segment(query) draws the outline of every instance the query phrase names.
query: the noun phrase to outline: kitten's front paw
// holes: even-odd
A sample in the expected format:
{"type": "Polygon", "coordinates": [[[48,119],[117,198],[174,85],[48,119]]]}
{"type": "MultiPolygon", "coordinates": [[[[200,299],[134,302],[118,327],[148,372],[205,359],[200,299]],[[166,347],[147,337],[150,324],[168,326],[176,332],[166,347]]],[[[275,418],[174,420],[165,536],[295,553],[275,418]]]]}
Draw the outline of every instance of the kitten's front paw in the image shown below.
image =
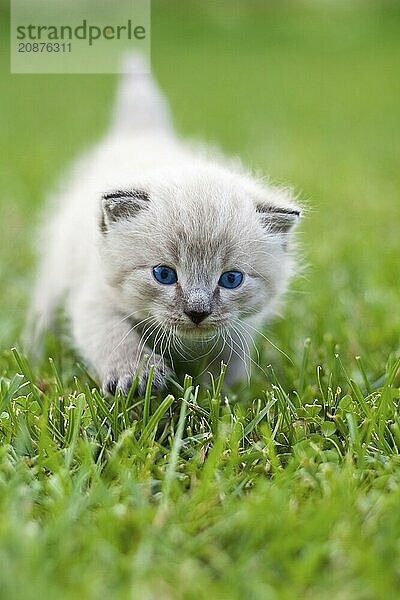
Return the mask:
{"type": "Polygon", "coordinates": [[[104,395],[115,395],[117,389],[119,389],[124,396],[128,395],[136,375],[127,373],[125,374],[119,374],[121,375],[113,374],[105,377],[102,384],[102,390],[104,395]]]}
{"type": "MultiPolygon", "coordinates": [[[[136,372],[130,372],[127,370],[119,373],[115,371],[104,378],[102,388],[104,394],[114,395],[118,388],[124,396],[128,395],[136,376],[136,372]]],[[[171,369],[165,365],[161,359],[155,361],[152,385],[152,394],[160,391],[166,387],[166,380],[167,376],[172,374],[171,369]]],[[[143,396],[146,390],[148,380],[152,363],[149,362],[143,366],[140,372],[138,381],[137,392],[139,396],[143,396]]]]}

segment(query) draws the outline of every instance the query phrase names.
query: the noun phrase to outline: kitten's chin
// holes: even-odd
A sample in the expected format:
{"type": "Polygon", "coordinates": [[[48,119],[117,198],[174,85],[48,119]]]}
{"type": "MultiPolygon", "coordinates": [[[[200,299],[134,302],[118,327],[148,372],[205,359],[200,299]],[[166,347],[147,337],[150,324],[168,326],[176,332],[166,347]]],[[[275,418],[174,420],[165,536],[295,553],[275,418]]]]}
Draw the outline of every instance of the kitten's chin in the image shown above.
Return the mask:
{"type": "Polygon", "coordinates": [[[175,326],[174,330],[176,335],[183,338],[197,340],[204,340],[211,339],[217,333],[220,328],[214,325],[209,325],[203,324],[199,326],[193,325],[194,326],[188,325],[183,324],[181,325],[175,326]]]}

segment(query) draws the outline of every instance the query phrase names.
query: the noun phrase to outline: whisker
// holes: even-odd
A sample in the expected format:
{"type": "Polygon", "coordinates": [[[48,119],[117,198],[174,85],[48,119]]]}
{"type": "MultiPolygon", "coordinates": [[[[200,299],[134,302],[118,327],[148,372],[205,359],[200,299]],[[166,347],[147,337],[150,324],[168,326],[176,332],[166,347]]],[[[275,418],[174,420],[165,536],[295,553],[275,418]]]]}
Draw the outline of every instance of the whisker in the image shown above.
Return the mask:
{"type": "Polygon", "coordinates": [[[222,333],[224,345],[228,345],[229,351],[230,349],[229,355],[227,359],[227,364],[228,366],[230,362],[232,357],[232,347],[228,344],[227,343],[226,337],[223,331],[222,333]]]}
{"type": "MultiPolygon", "coordinates": [[[[241,327],[244,332],[244,335],[249,338],[252,344],[257,357],[257,363],[260,364],[260,355],[259,350],[255,342],[253,337],[249,331],[246,328],[242,321],[238,320],[239,319],[234,319],[233,322],[237,327],[241,327]]],[[[249,349],[249,353],[250,355],[250,351],[249,349]]]]}
{"type": "Polygon", "coordinates": [[[157,321],[156,323],[151,323],[143,332],[139,342],[138,348],[136,353],[135,364],[138,365],[141,359],[142,354],[145,348],[147,342],[154,333],[159,331],[158,330],[160,326],[157,321]]]}
{"type": "Polygon", "coordinates": [[[169,328],[169,332],[167,344],[167,351],[170,359],[171,365],[172,368],[174,372],[176,371],[174,363],[172,356],[171,348],[171,344],[173,340],[173,328],[171,325],[169,328]]]}
{"type": "Polygon", "coordinates": [[[187,356],[181,352],[182,349],[183,353],[185,350],[180,341],[179,336],[176,335],[175,328],[176,327],[172,326],[173,331],[172,346],[177,354],[184,360],[187,360],[187,356]]]}
{"type": "Polygon", "coordinates": [[[159,352],[160,359],[156,365],[160,364],[163,368],[165,363],[164,358],[165,350],[164,345],[167,341],[167,337],[168,333],[164,326],[162,324],[162,333],[161,338],[159,342],[160,351],[159,352]]]}
{"type": "MultiPolygon", "coordinates": [[[[230,341],[231,339],[232,344],[236,345],[242,352],[242,357],[239,352],[235,350],[235,349],[232,345],[231,347],[233,351],[239,358],[242,361],[245,368],[248,383],[250,383],[251,377],[250,378],[249,366],[246,360],[244,359],[248,358],[244,349],[244,346],[239,344],[233,337],[229,331],[228,330],[228,334],[230,341]]],[[[237,330],[234,330],[236,334],[237,334],[237,330]]]]}
{"type": "Polygon", "coordinates": [[[118,343],[112,350],[110,354],[111,355],[116,351],[130,334],[138,327],[142,325],[143,325],[143,323],[152,319],[154,319],[155,318],[151,316],[144,319],[133,326],[129,328],[129,329],[118,343]]]}
{"type": "MultiPolygon", "coordinates": [[[[269,377],[268,376],[266,372],[261,366],[259,362],[253,361],[255,360],[251,357],[249,348],[246,342],[247,349],[248,347],[248,352],[246,353],[243,346],[243,351],[245,355],[251,363],[255,365],[263,374],[267,379],[269,377]]],[[[234,330],[243,343],[243,336],[242,334],[241,336],[239,331],[233,327],[234,330]]],[[[232,337],[232,341],[237,344],[233,338],[232,337]]]]}
{"type": "Polygon", "coordinates": [[[275,349],[283,356],[294,366],[294,364],[291,358],[271,340],[250,323],[246,322],[246,326],[251,328],[252,329],[259,335],[263,338],[275,349]]]}
{"type": "MultiPolygon", "coordinates": [[[[212,363],[215,362],[222,353],[224,349],[224,343],[223,345],[222,343],[221,348],[219,351],[216,355],[211,357],[211,360],[207,363],[206,367],[202,370],[198,376],[200,378],[209,368],[212,363]]],[[[221,331],[218,329],[217,331],[218,337],[212,349],[213,350],[216,345],[221,338],[221,331]]],[[[209,353],[204,356],[207,356],[210,354],[210,351],[209,353]]]]}
{"type": "MultiPolygon", "coordinates": [[[[108,331],[107,330],[107,335],[110,335],[114,329],[116,327],[128,319],[134,317],[134,315],[139,311],[134,311],[130,313],[121,318],[120,320],[112,324],[112,325],[108,331]]],[[[148,319],[152,317],[151,316],[150,314],[149,316],[139,321],[139,323],[142,323],[148,319]]]]}

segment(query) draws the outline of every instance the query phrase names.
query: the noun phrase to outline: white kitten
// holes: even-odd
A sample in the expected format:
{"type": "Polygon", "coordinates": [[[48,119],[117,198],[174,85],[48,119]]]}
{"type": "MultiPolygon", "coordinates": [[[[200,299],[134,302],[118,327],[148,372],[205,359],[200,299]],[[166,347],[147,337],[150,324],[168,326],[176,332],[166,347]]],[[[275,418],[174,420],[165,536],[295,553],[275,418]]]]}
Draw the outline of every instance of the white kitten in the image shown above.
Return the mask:
{"type": "MultiPolygon", "coordinates": [[[[113,393],[117,387],[124,393],[128,392],[142,359],[139,393],[143,393],[150,365],[155,365],[154,389],[163,387],[176,350],[181,355],[183,345],[197,344],[199,338],[229,340],[225,358],[243,354],[250,323],[260,324],[273,314],[293,270],[294,261],[289,251],[290,233],[299,218],[300,210],[288,192],[271,187],[205,149],[194,150],[176,137],[164,99],[149,75],[130,75],[123,78],[118,99],[116,115],[111,131],[97,147],[77,163],[68,182],[63,186],[56,200],[56,211],[48,222],[43,239],[43,254],[32,313],[37,335],[50,325],[56,307],[62,300],[71,324],[75,346],[100,377],[104,392],[113,393]]],[[[229,370],[231,379],[243,375],[236,360],[229,370]]]]}

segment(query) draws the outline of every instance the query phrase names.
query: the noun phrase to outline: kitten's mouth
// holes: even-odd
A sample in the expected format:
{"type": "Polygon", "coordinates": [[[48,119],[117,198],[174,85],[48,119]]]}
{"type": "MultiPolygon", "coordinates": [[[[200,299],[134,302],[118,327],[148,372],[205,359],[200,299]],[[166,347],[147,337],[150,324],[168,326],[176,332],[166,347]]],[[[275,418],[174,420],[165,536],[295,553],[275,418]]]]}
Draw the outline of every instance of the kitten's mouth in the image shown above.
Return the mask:
{"type": "Polygon", "coordinates": [[[175,326],[175,332],[178,336],[195,339],[204,339],[211,338],[217,333],[220,328],[214,324],[206,324],[206,323],[198,325],[183,323],[175,326]]]}

